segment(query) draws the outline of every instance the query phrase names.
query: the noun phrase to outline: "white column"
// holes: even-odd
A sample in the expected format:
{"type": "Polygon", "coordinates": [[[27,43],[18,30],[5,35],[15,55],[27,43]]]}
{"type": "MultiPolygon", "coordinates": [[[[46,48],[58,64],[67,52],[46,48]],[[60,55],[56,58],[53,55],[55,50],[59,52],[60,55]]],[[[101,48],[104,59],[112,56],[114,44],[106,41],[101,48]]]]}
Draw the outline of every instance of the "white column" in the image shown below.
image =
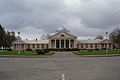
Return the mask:
{"type": "Polygon", "coordinates": [[[21,47],[21,45],[20,43],[19,50],[23,49],[21,47]]]}
{"type": "Polygon", "coordinates": [[[18,50],[18,44],[16,44],[16,50],[18,50]]]}
{"type": "Polygon", "coordinates": [[[51,48],[51,40],[49,40],[49,45],[50,43],[49,48],[51,48]]]}
{"type": "Polygon", "coordinates": [[[104,48],[106,48],[105,42],[104,44],[104,48]]]}
{"type": "Polygon", "coordinates": [[[59,41],[59,48],[61,48],[61,38],[59,41]]]}
{"type": "Polygon", "coordinates": [[[69,41],[69,48],[71,48],[70,38],[69,41]]]}
{"type": "Polygon", "coordinates": [[[18,50],[18,44],[16,44],[15,50],[18,50]]]}
{"type": "Polygon", "coordinates": [[[24,46],[24,50],[26,50],[25,47],[25,43],[24,46]]]}
{"type": "Polygon", "coordinates": [[[74,38],[74,48],[76,48],[76,43],[74,38]]]}
{"type": "Polygon", "coordinates": [[[103,44],[100,44],[100,50],[102,45],[103,44]]]}
{"type": "Polygon", "coordinates": [[[55,40],[55,49],[56,47],[56,38],[55,40]]]}
{"type": "Polygon", "coordinates": [[[17,45],[17,50],[19,50],[19,42],[17,45]]]}
{"type": "Polygon", "coordinates": [[[64,48],[66,48],[66,39],[64,39],[64,48]]]}
{"type": "Polygon", "coordinates": [[[109,49],[109,43],[107,43],[107,49],[109,49]]]}

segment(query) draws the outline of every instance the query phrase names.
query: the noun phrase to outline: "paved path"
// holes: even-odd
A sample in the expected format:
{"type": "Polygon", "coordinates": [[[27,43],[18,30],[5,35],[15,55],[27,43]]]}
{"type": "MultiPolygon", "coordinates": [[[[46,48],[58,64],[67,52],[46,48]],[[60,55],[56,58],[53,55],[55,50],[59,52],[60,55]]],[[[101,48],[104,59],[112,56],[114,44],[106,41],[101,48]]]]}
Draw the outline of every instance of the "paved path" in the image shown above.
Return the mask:
{"type": "Polygon", "coordinates": [[[56,58],[61,57],[73,57],[78,56],[72,53],[74,52],[55,52],[55,54],[51,56],[54,57],[58,57],[56,58]]]}

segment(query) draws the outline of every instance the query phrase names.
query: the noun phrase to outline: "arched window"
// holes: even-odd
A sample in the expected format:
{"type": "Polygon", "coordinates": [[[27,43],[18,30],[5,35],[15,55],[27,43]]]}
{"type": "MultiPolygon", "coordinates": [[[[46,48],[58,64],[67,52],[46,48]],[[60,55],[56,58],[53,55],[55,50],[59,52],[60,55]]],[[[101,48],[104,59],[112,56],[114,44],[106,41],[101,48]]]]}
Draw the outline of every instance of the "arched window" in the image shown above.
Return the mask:
{"type": "Polygon", "coordinates": [[[63,34],[59,37],[65,37],[63,34]]]}

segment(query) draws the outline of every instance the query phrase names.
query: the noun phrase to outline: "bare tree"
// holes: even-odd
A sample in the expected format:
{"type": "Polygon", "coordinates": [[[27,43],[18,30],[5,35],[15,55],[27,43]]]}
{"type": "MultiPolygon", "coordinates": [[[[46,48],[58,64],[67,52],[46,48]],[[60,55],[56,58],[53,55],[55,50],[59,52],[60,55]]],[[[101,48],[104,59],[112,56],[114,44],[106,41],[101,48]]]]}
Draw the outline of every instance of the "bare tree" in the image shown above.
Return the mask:
{"type": "Polygon", "coordinates": [[[110,33],[109,37],[110,39],[113,43],[113,47],[116,49],[120,49],[120,29],[118,28],[117,28],[112,32],[110,33]]]}

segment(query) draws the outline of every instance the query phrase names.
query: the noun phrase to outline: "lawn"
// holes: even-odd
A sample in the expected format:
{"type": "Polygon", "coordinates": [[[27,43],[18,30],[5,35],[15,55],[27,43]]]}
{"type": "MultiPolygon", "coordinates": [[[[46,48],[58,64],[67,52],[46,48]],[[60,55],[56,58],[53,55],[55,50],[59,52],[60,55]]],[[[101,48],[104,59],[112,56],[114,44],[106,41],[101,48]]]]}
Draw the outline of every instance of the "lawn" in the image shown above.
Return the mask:
{"type": "MultiPolygon", "coordinates": [[[[98,50],[96,51],[84,51],[74,52],[74,54],[81,55],[102,55],[106,54],[106,51],[107,50],[98,50]]],[[[108,50],[108,53],[107,54],[120,54],[120,50],[108,50]]]]}
{"type": "MultiPolygon", "coordinates": [[[[37,51],[20,51],[20,54],[17,52],[19,51],[0,51],[0,55],[35,55],[39,55],[35,52],[37,51]]],[[[51,55],[55,53],[52,52],[48,52],[44,54],[40,54],[43,55],[51,55]]]]}

